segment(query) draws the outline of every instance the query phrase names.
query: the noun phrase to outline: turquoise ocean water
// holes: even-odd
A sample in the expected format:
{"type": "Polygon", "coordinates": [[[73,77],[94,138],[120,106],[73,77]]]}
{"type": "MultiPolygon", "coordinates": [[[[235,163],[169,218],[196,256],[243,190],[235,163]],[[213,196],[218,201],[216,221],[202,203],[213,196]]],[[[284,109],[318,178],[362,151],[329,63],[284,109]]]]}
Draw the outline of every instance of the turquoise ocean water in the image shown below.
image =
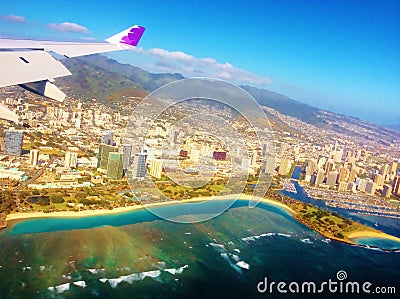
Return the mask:
{"type": "MultiPolygon", "coordinates": [[[[76,218],[33,219],[14,223],[7,229],[0,232],[0,298],[266,298],[277,298],[344,297],[344,293],[302,294],[259,293],[256,285],[267,277],[268,281],[299,282],[310,281],[320,283],[336,278],[337,271],[345,271],[347,275],[346,281],[370,282],[373,288],[377,286],[395,286],[400,293],[400,252],[387,252],[374,247],[366,248],[348,245],[326,239],[295,220],[283,209],[262,203],[256,209],[248,209],[246,201],[238,201],[233,207],[218,217],[205,222],[194,224],[179,224],[159,219],[146,210],[141,210],[111,215],[76,218]]],[[[159,208],[167,210],[170,215],[191,219],[193,212],[181,204],[159,208]]],[[[372,246],[396,248],[398,244],[383,240],[364,240],[359,241],[372,246]]],[[[206,214],[215,209],[219,202],[210,202],[204,209],[195,213],[206,214]]],[[[368,298],[379,298],[368,294],[368,298]]]]}

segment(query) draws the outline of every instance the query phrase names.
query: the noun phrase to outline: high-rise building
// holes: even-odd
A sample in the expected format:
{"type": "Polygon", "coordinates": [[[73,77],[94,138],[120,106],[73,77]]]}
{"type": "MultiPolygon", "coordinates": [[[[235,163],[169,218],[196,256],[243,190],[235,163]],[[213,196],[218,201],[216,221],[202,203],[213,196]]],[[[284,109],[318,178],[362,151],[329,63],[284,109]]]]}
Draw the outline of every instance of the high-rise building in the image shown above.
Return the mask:
{"type": "Polygon", "coordinates": [[[346,157],[346,162],[350,162],[352,160],[353,156],[353,152],[350,148],[347,152],[346,157]]]}
{"type": "Polygon", "coordinates": [[[208,155],[209,151],[210,153],[210,148],[209,146],[205,144],[201,144],[200,149],[200,154],[204,155],[208,155]]]}
{"type": "Polygon", "coordinates": [[[295,160],[298,161],[300,154],[300,148],[301,147],[297,146],[294,148],[294,152],[295,160]]]}
{"type": "Polygon", "coordinates": [[[375,183],[370,179],[368,179],[366,183],[365,190],[365,192],[369,194],[374,195],[376,190],[376,183],[375,183]]]}
{"type": "Polygon", "coordinates": [[[162,136],[164,131],[162,127],[158,126],[157,126],[155,130],[155,135],[160,136],[162,136]]]}
{"type": "Polygon", "coordinates": [[[279,173],[282,175],[288,175],[290,170],[292,166],[292,162],[291,160],[287,158],[283,158],[280,163],[279,169],[279,173]]]}
{"type": "Polygon", "coordinates": [[[101,143],[104,144],[108,145],[112,145],[113,141],[114,133],[113,131],[105,131],[102,136],[101,143]]]}
{"type": "Polygon", "coordinates": [[[320,156],[317,163],[317,167],[318,169],[322,168],[325,164],[327,160],[326,157],[320,156]]]}
{"type": "Polygon", "coordinates": [[[400,176],[396,176],[393,181],[392,186],[392,193],[397,196],[399,196],[400,194],[400,176]]]}
{"type": "Polygon", "coordinates": [[[332,171],[334,166],[334,162],[333,160],[329,160],[325,165],[325,175],[329,175],[327,174],[332,171]]]}
{"type": "Polygon", "coordinates": [[[376,185],[377,189],[382,190],[384,183],[384,176],[380,174],[375,174],[373,180],[375,184],[376,182],[376,185]]]}
{"type": "Polygon", "coordinates": [[[213,157],[215,160],[219,160],[223,161],[226,160],[227,153],[225,152],[227,151],[214,151],[213,153],[213,157]]]}
{"type": "Polygon", "coordinates": [[[325,176],[325,172],[321,169],[319,169],[316,175],[315,184],[316,186],[317,184],[317,186],[322,184],[324,180],[325,176]]]}
{"type": "Polygon", "coordinates": [[[307,163],[306,170],[306,175],[311,175],[316,171],[318,170],[318,167],[316,162],[311,160],[310,159],[307,163]]]}
{"type": "Polygon", "coordinates": [[[287,153],[287,144],[285,143],[281,143],[280,150],[280,155],[281,157],[286,155],[287,153]]]}
{"type": "Polygon", "coordinates": [[[361,149],[358,149],[355,156],[356,161],[358,161],[360,158],[362,153],[361,149]]]}
{"type": "Polygon", "coordinates": [[[335,163],[340,163],[342,159],[343,151],[344,150],[334,150],[336,151],[332,151],[332,157],[335,163]]]}
{"type": "Polygon", "coordinates": [[[263,157],[262,165],[261,169],[261,173],[263,174],[267,174],[272,176],[274,174],[275,168],[275,159],[268,157],[263,157]]]}
{"type": "Polygon", "coordinates": [[[9,155],[17,156],[21,156],[22,154],[23,135],[23,131],[19,131],[9,130],[10,131],[6,131],[5,142],[5,147],[4,154],[9,155]]]}
{"type": "Polygon", "coordinates": [[[132,145],[130,144],[123,144],[122,147],[122,151],[123,157],[122,155],[123,163],[123,169],[125,170],[130,166],[132,149],[132,145]]]}
{"type": "Polygon", "coordinates": [[[116,180],[121,180],[123,176],[123,153],[113,152],[109,152],[109,156],[107,166],[107,176],[109,179],[116,180]]]}
{"type": "Polygon", "coordinates": [[[0,152],[3,152],[4,150],[5,145],[5,141],[4,138],[0,137],[0,152]]]}
{"type": "Polygon", "coordinates": [[[390,166],[388,164],[384,164],[381,168],[381,173],[385,180],[386,180],[386,177],[389,173],[390,166]]]}
{"type": "Polygon", "coordinates": [[[120,122],[121,120],[121,116],[120,112],[118,112],[114,115],[114,119],[116,122],[120,122]]]}
{"type": "Polygon", "coordinates": [[[356,188],[357,186],[355,182],[348,182],[348,186],[347,190],[349,191],[356,192],[356,188]]]}
{"type": "Polygon", "coordinates": [[[261,154],[263,157],[267,154],[268,145],[267,144],[263,144],[263,146],[261,154]]]}
{"type": "Polygon", "coordinates": [[[81,129],[81,122],[82,124],[81,118],[76,118],[75,123],[75,128],[77,129],[81,129]]]}
{"type": "Polygon", "coordinates": [[[350,182],[354,182],[355,179],[357,174],[355,169],[353,166],[352,169],[350,171],[348,181],[350,182]]]}
{"type": "Polygon", "coordinates": [[[78,148],[74,147],[70,147],[70,149],[69,147],[67,152],[66,150],[64,165],[67,168],[75,168],[77,164],[78,152],[78,148]]]}
{"type": "Polygon", "coordinates": [[[339,171],[339,175],[338,180],[339,184],[341,182],[345,182],[347,181],[347,177],[349,172],[346,168],[342,167],[341,167],[339,171]]]}
{"type": "Polygon", "coordinates": [[[145,177],[146,171],[146,161],[147,153],[143,152],[139,153],[136,153],[135,156],[133,166],[133,176],[134,178],[138,178],[140,179],[145,177]]]}
{"type": "Polygon", "coordinates": [[[174,135],[173,140],[174,144],[177,144],[178,143],[179,131],[175,130],[177,131],[174,131],[174,135]]]}
{"type": "Polygon", "coordinates": [[[339,174],[335,171],[332,171],[328,173],[327,178],[327,186],[328,184],[330,188],[334,188],[335,187],[338,175],[339,174]]]}
{"type": "Polygon", "coordinates": [[[149,147],[144,149],[143,148],[143,153],[144,151],[147,155],[146,159],[146,163],[151,161],[153,158],[154,160],[157,152],[155,148],[149,147]]]}
{"type": "Polygon", "coordinates": [[[108,158],[110,152],[118,152],[118,147],[110,145],[105,144],[101,144],[99,148],[98,158],[98,162],[97,167],[104,170],[107,170],[108,158]]]}
{"type": "Polygon", "coordinates": [[[198,162],[200,157],[200,151],[196,149],[193,148],[190,153],[190,160],[194,162],[198,162]]]}
{"type": "Polygon", "coordinates": [[[364,192],[365,192],[366,188],[367,180],[363,179],[359,179],[358,186],[358,190],[364,192]]]}
{"type": "Polygon", "coordinates": [[[158,159],[152,159],[150,163],[150,175],[153,177],[160,179],[161,177],[162,170],[163,166],[163,164],[162,160],[158,159]]]}
{"type": "Polygon", "coordinates": [[[257,155],[257,151],[255,150],[254,150],[251,156],[251,158],[250,163],[252,167],[257,166],[257,157],[258,159],[257,155]]]}
{"type": "MultiPolygon", "coordinates": [[[[316,185],[316,174],[312,174],[309,179],[310,185],[316,185]]],[[[306,176],[306,181],[308,181],[307,174],[306,176]]]]}
{"type": "Polygon", "coordinates": [[[382,195],[386,197],[390,197],[392,194],[392,186],[388,185],[385,185],[383,186],[382,195]]]}
{"type": "Polygon", "coordinates": [[[30,150],[29,162],[31,166],[36,166],[38,165],[39,157],[39,150],[35,149],[31,149],[33,150],[30,150]]]}
{"type": "Polygon", "coordinates": [[[398,164],[397,162],[393,161],[390,168],[390,178],[393,179],[394,179],[395,176],[397,176],[397,172],[398,164]]]}

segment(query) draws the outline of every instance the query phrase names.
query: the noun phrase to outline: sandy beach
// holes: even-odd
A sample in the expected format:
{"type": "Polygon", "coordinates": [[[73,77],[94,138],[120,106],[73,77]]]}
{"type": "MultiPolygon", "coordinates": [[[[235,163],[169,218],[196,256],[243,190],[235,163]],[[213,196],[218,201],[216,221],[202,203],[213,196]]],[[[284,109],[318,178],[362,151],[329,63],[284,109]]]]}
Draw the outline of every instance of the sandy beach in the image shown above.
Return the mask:
{"type": "Polygon", "coordinates": [[[247,200],[254,200],[277,206],[285,209],[291,213],[295,212],[287,206],[281,203],[268,199],[264,198],[254,197],[250,195],[240,194],[232,194],[232,195],[209,197],[201,197],[178,201],[170,201],[155,203],[140,205],[121,207],[115,208],[111,210],[107,209],[88,210],[76,211],[63,211],[47,213],[43,212],[24,212],[12,213],[8,215],[6,219],[7,221],[23,219],[34,218],[66,217],[80,217],[95,216],[113,214],[131,211],[141,209],[160,206],[167,205],[190,203],[196,202],[200,202],[212,200],[224,200],[228,199],[247,200]]]}
{"type": "MultiPolygon", "coordinates": [[[[214,200],[245,200],[247,201],[252,200],[276,206],[284,209],[291,214],[295,216],[296,212],[286,205],[282,203],[270,199],[244,194],[231,194],[231,195],[207,197],[200,197],[178,201],[174,200],[162,202],[121,207],[115,208],[111,210],[107,209],[88,210],[78,211],[62,211],[49,213],[41,212],[22,212],[9,214],[6,219],[7,221],[37,218],[54,218],[58,217],[63,218],[87,217],[114,214],[132,211],[142,209],[168,205],[191,203],[199,203],[214,200]]],[[[347,237],[351,240],[355,242],[357,238],[382,238],[400,242],[400,238],[382,232],[365,230],[363,231],[358,231],[350,233],[347,237]]]]}
{"type": "Polygon", "coordinates": [[[387,239],[395,241],[400,242],[400,238],[382,232],[366,231],[355,231],[357,232],[350,233],[348,236],[349,239],[366,238],[380,238],[387,239]]]}
{"type": "Polygon", "coordinates": [[[115,208],[111,210],[107,209],[86,210],[78,211],[63,211],[47,213],[43,212],[24,212],[14,213],[8,214],[6,219],[7,221],[23,219],[36,218],[66,217],[83,217],[104,215],[121,213],[141,209],[148,207],[152,207],[190,202],[198,201],[199,200],[194,200],[190,200],[180,201],[171,201],[155,203],[143,205],[137,205],[121,207],[115,208]]]}
{"type": "Polygon", "coordinates": [[[295,211],[293,210],[288,206],[280,202],[266,198],[254,197],[250,195],[242,194],[241,194],[238,199],[241,200],[254,200],[262,202],[268,204],[277,206],[283,208],[289,212],[293,214],[295,214],[295,211]]]}

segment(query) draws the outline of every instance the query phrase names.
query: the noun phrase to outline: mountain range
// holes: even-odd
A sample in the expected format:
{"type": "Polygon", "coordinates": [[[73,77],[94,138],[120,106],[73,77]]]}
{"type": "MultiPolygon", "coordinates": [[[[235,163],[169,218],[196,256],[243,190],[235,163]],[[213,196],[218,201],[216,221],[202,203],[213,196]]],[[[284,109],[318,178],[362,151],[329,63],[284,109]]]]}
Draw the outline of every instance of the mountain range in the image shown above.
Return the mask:
{"type": "MultiPolygon", "coordinates": [[[[63,62],[71,71],[72,75],[58,79],[68,94],[76,96],[85,100],[94,98],[106,104],[111,104],[122,100],[122,96],[131,97],[143,98],[150,92],[170,82],[186,78],[182,74],[176,73],[166,73],[158,74],[152,73],[135,66],[120,63],[103,55],[91,55],[83,57],[67,59],[63,62]]],[[[293,99],[281,94],[264,89],[243,85],[242,88],[255,98],[260,105],[272,108],[282,114],[294,117],[306,123],[319,127],[349,134],[358,133],[354,129],[348,132],[346,126],[336,124],[338,119],[352,126],[356,125],[365,130],[365,129],[377,132],[389,140],[393,137],[400,138],[400,132],[396,130],[398,128],[387,128],[361,120],[357,118],[338,114],[319,109],[293,99]]]]}

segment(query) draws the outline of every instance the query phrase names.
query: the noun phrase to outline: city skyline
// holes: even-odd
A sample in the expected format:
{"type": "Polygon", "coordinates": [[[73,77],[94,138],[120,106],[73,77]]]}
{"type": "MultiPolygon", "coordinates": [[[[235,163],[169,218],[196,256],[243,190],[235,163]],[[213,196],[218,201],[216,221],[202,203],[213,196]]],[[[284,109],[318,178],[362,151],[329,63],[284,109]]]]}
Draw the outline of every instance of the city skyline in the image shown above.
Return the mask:
{"type": "Polygon", "coordinates": [[[400,113],[393,108],[400,101],[399,45],[399,21],[397,17],[400,7],[397,1],[344,2],[300,1],[254,3],[249,5],[220,2],[211,4],[203,1],[190,4],[174,3],[162,4],[154,2],[136,3],[132,8],[121,2],[101,2],[95,6],[83,0],[78,7],[66,5],[63,1],[54,1],[51,7],[38,3],[34,5],[42,9],[29,9],[30,5],[27,1],[3,3],[0,20],[3,36],[62,39],[102,40],[120,29],[136,23],[149,28],[137,50],[110,54],[112,58],[155,72],[179,72],[186,76],[208,76],[220,78],[239,84],[246,84],[275,91],[316,107],[348,115],[356,116],[383,125],[400,124],[400,113]]]}

